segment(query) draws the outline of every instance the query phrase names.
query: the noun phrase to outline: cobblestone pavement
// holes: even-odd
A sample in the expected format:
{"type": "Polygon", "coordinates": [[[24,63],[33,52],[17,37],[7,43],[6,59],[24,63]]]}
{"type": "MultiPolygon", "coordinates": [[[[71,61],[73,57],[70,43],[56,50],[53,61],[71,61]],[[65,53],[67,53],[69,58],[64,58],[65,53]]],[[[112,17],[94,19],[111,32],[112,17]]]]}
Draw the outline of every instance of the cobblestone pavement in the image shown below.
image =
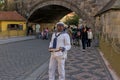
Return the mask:
{"type": "MultiPolygon", "coordinates": [[[[87,49],[87,51],[86,52],[82,52],[82,50],[78,47],[74,48],[73,46],[72,48],[69,52],[68,54],[68,58],[66,62],[66,80],[113,80],[113,77],[112,79],[111,75],[105,65],[103,60],[98,51],[96,48],[87,49]]],[[[37,80],[48,80],[48,72],[47,71],[43,74],[44,75],[37,80]]],[[[58,75],[56,75],[56,77],[57,79],[55,80],[58,80],[58,75]]]]}
{"type": "Polygon", "coordinates": [[[24,78],[28,76],[30,74],[41,65],[48,60],[50,55],[49,56],[48,50],[45,49],[48,49],[48,44],[49,42],[50,41],[37,39],[35,40],[22,41],[13,43],[5,44],[1,44],[0,47],[0,80],[24,80],[24,78]]]}

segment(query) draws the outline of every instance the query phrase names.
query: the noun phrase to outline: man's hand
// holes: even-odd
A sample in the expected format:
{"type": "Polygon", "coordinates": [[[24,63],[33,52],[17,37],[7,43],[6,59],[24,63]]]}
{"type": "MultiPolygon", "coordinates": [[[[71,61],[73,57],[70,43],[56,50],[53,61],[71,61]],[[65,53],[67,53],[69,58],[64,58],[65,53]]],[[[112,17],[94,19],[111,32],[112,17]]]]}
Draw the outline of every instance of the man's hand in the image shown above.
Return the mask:
{"type": "Polygon", "coordinates": [[[48,51],[51,52],[52,52],[52,49],[54,48],[49,48],[48,51]]]}
{"type": "Polygon", "coordinates": [[[60,47],[59,50],[62,51],[62,47],[60,47]]]}
{"type": "Polygon", "coordinates": [[[47,49],[50,51],[48,52],[57,52],[62,51],[62,48],[56,48],[58,49],[51,48],[47,49]]]}
{"type": "Polygon", "coordinates": [[[64,47],[60,47],[59,50],[63,52],[65,51],[65,48],[64,47]]]}

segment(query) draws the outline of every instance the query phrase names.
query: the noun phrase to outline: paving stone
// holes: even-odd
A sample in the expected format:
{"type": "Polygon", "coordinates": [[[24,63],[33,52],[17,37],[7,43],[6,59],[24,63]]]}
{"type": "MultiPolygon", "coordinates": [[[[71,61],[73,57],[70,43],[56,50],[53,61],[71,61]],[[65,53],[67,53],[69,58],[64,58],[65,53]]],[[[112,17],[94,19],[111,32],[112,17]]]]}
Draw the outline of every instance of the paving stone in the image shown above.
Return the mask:
{"type": "MultiPolygon", "coordinates": [[[[97,49],[95,47],[91,47],[93,48],[85,51],[87,52],[82,52],[82,50],[78,47],[74,48],[73,46],[72,48],[68,53],[68,58],[66,62],[66,80],[113,80],[113,77],[112,79],[111,75],[105,65],[102,58],[99,53],[97,49]]],[[[40,78],[38,79],[41,80],[48,80],[48,72],[46,73],[40,78]]],[[[57,79],[56,80],[58,79],[58,73],[56,76],[57,79]]]]}

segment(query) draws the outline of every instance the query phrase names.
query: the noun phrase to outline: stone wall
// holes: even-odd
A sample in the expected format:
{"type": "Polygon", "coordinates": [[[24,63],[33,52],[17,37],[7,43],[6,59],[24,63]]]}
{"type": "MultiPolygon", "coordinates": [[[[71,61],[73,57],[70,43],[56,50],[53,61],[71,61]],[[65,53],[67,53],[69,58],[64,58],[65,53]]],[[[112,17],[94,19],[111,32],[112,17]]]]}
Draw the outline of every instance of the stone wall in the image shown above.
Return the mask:
{"type": "MultiPolygon", "coordinates": [[[[16,3],[19,4],[17,5],[22,7],[18,7],[19,9],[19,11],[21,14],[26,16],[36,9],[36,11],[39,7],[40,9],[39,5],[50,5],[55,3],[56,5],[58,4],[64,7],[69,8],[73,11],[75,11],[78,15],[82,15],[82,17],[88,22],[86,23],[90,25],[92,23],[93,25],[94,21],[93,17],[105,4],[109,1],[111,0],[24,0],[24,2],[20,2],[16,3]]],[[[92,24],[91,26],[93,26],[92,24]]]]}
{"type": "Polygon", "coordinates": [[[117,47],[119,47],[120,48],[119,44],[120,46],[120,11],[117,11],[111,10],[97,17],[96,18],[96,25],[95,23],[96,28],[95,29],[97,33],[98,33],[100,37],[104,38],[105,40],[105,41],[109,42],[108,41],[110,42],[117,47]]]}

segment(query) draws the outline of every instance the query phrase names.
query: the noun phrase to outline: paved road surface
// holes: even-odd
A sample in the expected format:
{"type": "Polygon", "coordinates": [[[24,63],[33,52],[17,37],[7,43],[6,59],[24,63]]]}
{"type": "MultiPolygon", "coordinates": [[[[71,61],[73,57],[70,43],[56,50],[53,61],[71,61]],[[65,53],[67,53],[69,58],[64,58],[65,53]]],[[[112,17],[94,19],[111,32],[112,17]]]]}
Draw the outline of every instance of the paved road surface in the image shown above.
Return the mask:
{"type": "Polygon", "coordinates": [[[48,60],[49,56],[50,56],[47,50],[49,41],[45,40],[35,39],[37,40],[31,40],[18,42],[6,44],[1,44],[0,47],[0,80],[22,80],[30,74],[35,70],[41,65],[48,60]]]}

